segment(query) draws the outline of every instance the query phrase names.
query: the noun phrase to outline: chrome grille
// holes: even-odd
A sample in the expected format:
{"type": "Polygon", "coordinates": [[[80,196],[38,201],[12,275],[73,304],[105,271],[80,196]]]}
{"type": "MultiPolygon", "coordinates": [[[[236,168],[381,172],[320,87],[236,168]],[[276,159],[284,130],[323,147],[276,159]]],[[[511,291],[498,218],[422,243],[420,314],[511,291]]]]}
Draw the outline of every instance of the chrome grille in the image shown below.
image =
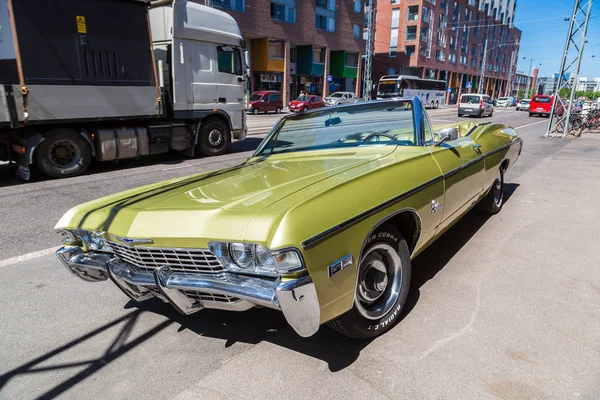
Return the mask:
{"type": "Polygon", "coordinates": [[[158,248],[152,247],[129,246],[114,242],[108,241],[107,244],[117,257],[124,261],[142,269],[151,270],[155,269],[161,266],[168,265],[174,272],[195,273],[204,273],[215,274],[225,271],[225,269],[217,258],[207,249],[158,248]]]}
{"type": "Polygon", "coordinates": [[[197,292],[193,291],[183,290],[182,292],[190,299],[194,301],[210,301],[228,303],[239,301],[240,299],[235,297],[226,295],[197,292]]]}

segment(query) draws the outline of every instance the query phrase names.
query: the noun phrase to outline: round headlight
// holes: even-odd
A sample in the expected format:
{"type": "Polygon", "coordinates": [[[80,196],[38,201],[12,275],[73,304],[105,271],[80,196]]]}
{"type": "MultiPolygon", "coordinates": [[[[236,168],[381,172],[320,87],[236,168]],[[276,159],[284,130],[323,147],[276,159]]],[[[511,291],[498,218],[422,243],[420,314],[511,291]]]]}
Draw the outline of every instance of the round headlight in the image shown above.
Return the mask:
{"type": "Polygon", "coordinates": [[[262,269],[268,272],[275,273],[277,270],[277,266],[275,261],[271,254],[271,252],[262,246],[258,245],[256,247],[256,258],[262,269]]]}
{"type": "Polygon", "coordinates": [[[230,254],[233,260],[240,268],[245,269],[252,267],[254,261],[253,246],[252,244],[242,243],[230,243],[230,254]]]}

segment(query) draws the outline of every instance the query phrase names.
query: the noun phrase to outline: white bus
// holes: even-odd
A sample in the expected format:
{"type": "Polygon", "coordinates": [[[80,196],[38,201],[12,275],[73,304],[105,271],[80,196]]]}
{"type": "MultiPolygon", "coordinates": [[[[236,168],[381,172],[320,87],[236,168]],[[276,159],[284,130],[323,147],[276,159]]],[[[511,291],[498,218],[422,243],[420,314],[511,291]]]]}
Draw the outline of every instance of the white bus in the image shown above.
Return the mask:
{"type": "Polygon", "coordinates": [[[418,97],[425,107],[433,108],[437,108],[441,105],[446,105],[446,99],[447,83],[442,80],[438,80],[422,79],[416,76],[396,75],[388,75],[382,77],[379,81],[377,87],[377,98],[382,99],[404,97],[418,97]]]}

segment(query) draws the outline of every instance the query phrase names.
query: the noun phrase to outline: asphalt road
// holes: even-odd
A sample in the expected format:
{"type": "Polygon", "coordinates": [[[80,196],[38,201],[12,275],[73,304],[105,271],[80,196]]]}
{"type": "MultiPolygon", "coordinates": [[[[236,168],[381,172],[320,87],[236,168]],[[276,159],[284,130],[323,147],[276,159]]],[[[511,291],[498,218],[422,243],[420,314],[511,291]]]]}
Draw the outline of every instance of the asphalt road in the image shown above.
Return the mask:
{"type": "MultiPolygon", "coordinates": [[[[370,342],[348,340],[323,328],[309,340],[298,337],[277,312],[260,308],[241,313],[205,311],[184,318],[158,300],[134,305],[110,283],[88,284],[71,276],[53,256],[12,258],[58,246],[52,227],[64,212],[77,203],[144,184],[232,165],[243,161],[260,142],[260,135],[236,144],[222,157],[189,160],[169,155],[140,162],[97,165],[85,176],[61,180],[37,180],[24,184],[8,177],[8,168],[0,166],[4,187],[0,188],[0,330],[0,399],[59,398],[172,398],[181,399],[296,398],[300,399],[363,398],[596,398],[600,395],[600,275],[597,269],[598,238],[597,211],[593,204],[600,194],[600,140],[591,134],[575,140],[542,139],[547,121],[510,110],[497,110],[492,120],[517,126],[526,143],[521,158],[507,175],[507,197],[504,211],[491,219],[472,212],[414,261],[411,295],[401,323],[383,337],[370,342]]],[[[432,111],[433,124],[458,120],[453,109],[432,111]]],[[[278,116],[252,116],[255,127],[278,116]]]]}

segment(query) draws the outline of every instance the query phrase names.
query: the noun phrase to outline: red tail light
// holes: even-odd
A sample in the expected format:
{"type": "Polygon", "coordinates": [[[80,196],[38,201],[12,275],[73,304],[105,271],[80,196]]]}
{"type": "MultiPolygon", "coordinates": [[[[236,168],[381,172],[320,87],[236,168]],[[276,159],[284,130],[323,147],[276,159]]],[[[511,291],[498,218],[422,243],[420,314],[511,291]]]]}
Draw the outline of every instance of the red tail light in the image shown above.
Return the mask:
{"type": "Polygon", "coordinates": [[[480,100],[480,105],[479,103],[480,109],[483,109],[483,102],[481,98],[480,100]]]}

